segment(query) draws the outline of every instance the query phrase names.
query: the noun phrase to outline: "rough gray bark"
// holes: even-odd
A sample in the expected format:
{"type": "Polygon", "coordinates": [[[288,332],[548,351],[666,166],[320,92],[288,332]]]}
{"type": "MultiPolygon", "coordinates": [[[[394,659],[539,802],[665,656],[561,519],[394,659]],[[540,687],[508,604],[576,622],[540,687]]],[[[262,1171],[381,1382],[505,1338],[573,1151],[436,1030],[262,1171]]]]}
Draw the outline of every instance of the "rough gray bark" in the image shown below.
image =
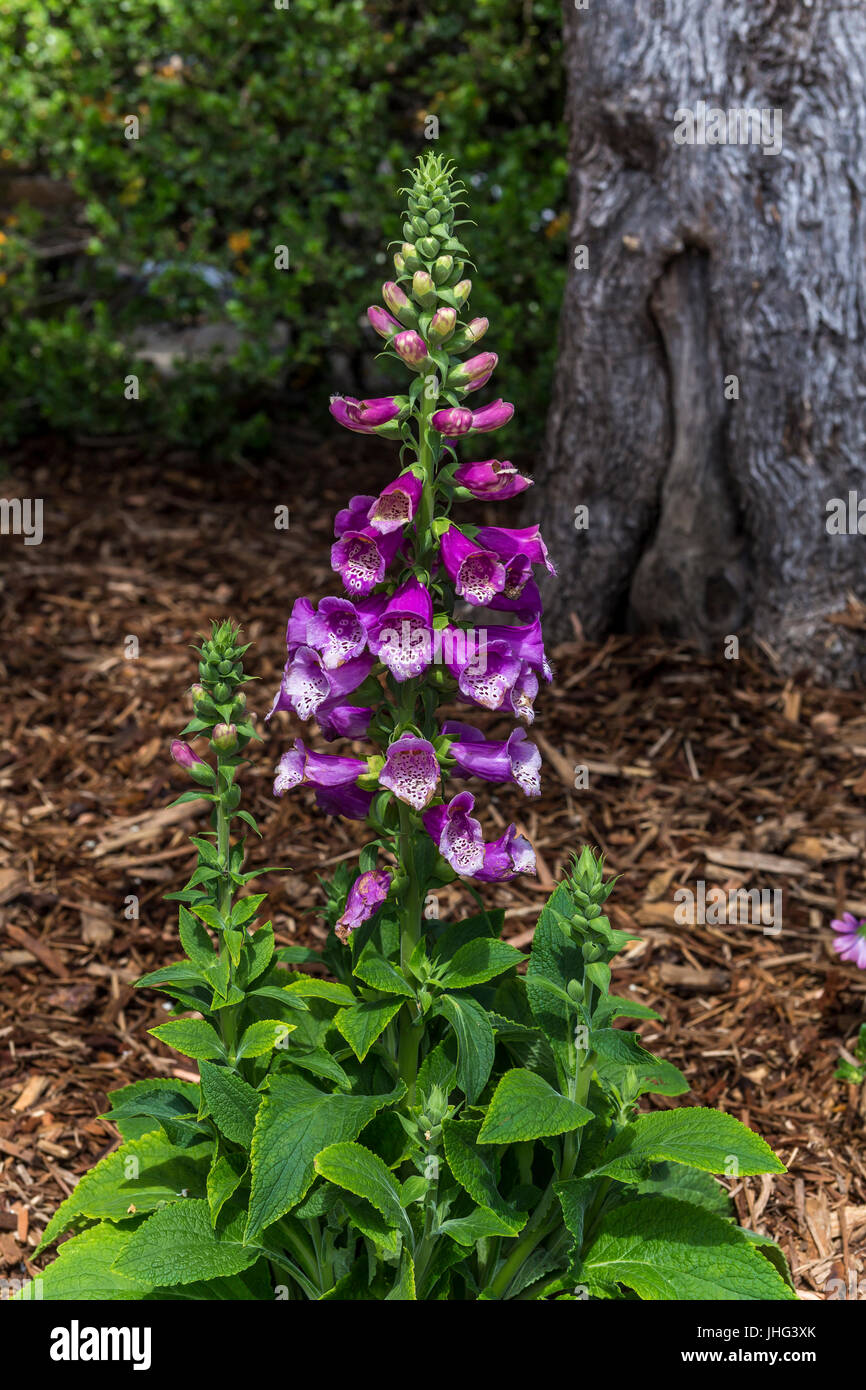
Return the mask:
{"type": "Polygon", "coordinates": [[[751,629],[777,652],[783,667],[844,681],[866,673],[864,631],[827,620],[855,596],[866,599],[865,536],[828,533],[829,499],[866,496],[866,240],[862,200],[866,175],[866,8],[857,0],[602,0],[589,0],[585,11],[564,0],[574,248],[588,247],[588,268],[569,271],[546,453],[538,478],[544,530],[562,575],[545,593],[553,631],[569,632],[568,614],[576,612],[590,638],[617,627],[656,627],[718,651],[725,636],[751,629]],[[701,101],[711,108],[782,110],[782,150],[768,155],[760,144],[676,144],[677,112],[701,101]],[[574,529],[574,506],[589,506],[588,530],[574,529]],[[725,399],[725,378],[738,377],[739,399],[725,399]]]}

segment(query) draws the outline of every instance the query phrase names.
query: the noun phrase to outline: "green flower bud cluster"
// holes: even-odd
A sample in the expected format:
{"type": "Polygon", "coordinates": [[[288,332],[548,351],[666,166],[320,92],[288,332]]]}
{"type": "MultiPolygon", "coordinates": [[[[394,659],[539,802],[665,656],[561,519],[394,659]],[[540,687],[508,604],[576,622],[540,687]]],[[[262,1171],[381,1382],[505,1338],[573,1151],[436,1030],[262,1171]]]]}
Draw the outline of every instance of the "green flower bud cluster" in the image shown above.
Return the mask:
{"type": "MultiPolygon", "coordinates": [[[[398,281],[410,282],[412,298],[422,311],[429,314],[442,306],[457,312],[467,301],[471,288],[471,280],[463,278],[469,253],[455,230],[462,224],[455,220],[455,210],[462,205],[463,184],[452,181],[453,163],[439,155],[427,154],[413,170],[413,182],[407,193],[407,206],[402,230],[404,241],[394,260],[398,281]]],[[[460,350],[470,347],[476,339],[462,331],[466,327],[460,324],[460,350]]],[[[447,336],[454,332],[454,327],[446,318],[447,336]]]]}
{"type": "Polygon", "coordinates": [[[201,646],[193,649],[199,654],[199,682],[191,687],[193,718],[183,731],[183,735],[208,735],[214,750],[224,755],[242,752],[251,739],[258,737],[247,716],[245,695],[241,687],[246,681],[242,659],[249,646],[239,644],[240,629],[230,621],[213,622],[210,637],[203,640],[201,646]]]}

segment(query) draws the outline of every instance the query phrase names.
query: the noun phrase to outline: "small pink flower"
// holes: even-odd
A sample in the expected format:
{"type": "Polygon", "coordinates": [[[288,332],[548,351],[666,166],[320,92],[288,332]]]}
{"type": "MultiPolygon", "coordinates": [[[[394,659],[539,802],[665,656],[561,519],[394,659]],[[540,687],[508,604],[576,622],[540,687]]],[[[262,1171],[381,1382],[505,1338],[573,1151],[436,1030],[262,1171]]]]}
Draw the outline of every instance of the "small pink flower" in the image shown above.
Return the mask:
{"type": "Polygon", "coordinates": [[[859,920],[846,911],[840,919],[831,920],[831,927],[838,934],[833,943],[834,948],[841,958],[851,962],[861,969],[866,970],[866,919],[859,920]]]}

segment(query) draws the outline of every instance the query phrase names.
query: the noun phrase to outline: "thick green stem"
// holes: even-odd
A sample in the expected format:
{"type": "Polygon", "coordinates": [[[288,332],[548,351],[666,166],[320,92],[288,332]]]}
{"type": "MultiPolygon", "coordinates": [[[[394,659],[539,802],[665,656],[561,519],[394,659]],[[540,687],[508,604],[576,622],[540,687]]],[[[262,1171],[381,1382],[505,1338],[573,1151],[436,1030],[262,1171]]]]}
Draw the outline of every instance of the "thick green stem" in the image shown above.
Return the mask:
{"type": "MultiPolygon", "coordinates": [[[[421,893],[422,888],[417,875],[412,847],[413,830],[411,813],[406,805],[400,802],[400,831],[401,867],[408,880],[400,910],[401,935],[400,952],[401,965],[405,973],[421,935],[422,909],[421,893]]],[[[398,1073],[407,1086],[407,1102],[410,1106],[414,1104],[418,1059],[422,1028],[414,1001],[407,1001],[400,1014],[400,1033],[398,1057],[398,1073]]]]}
{"type": "MultiPolygon", "coordinates": [[[[218,899],[219,911],[223,921],[229,922],[232,910],[232,885],[230,875],[230,814],[225,805],[225,795],[220,784],[220,771],[223,758],[218,754],[217,765],[217,781],[218,800],[216,804],[217,826],[217,851],[221,876],[218,899]]],[[[217,1018],[223,1043],[229,1053],[233,1055],[236,1039],[236,1009],[229,1006],[218,1011],[217,1018]]],[[[228,976],[230,989],[235,970],[224,936],[220,943],[220,957],[228,960],[228,976]]]]}

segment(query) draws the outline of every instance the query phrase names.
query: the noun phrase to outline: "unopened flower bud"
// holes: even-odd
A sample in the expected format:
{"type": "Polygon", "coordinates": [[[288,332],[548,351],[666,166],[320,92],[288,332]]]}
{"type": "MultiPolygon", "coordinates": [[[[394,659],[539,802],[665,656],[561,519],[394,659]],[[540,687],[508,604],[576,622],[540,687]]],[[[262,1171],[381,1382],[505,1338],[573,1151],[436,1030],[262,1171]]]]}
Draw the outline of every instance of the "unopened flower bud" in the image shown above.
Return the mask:
{"type": "Polygon", "coordinates": [[[429,363],[426,344],[418,332],[410,329],[397,334],[392,341],[394,349],[406,364],[416,370],[424,370],[429,363]]]}
{"type": "Polygon", "coordinates": [[[194,705],[205,697],[206,693],[203,686],[199,683],[192,685],[190,692],[191,698],[194,705]]]}
{"type": "Polygon", "coordinates": [[[438,302],[433,281],[429,273],[423,269],[415,272],[413,278],[412,291],[414,299],[425,308],[429,308],[438,302]]]}
{"type": "Polygon", "coordinates": [[[404,258],[400,252],[396,252],[393,258],[395,269],[398,275],[399,276],[404,274],[406,270],[406,266],[404,258]]]}
{"type": "Polygon", "coordinates": [[[422,257],[427,260],[431,260],[438,256],[441,244],[439,239],[431,234],[420,238],[416,244],[418,250],[422,257]]]}
{"type": "Polygon", "coordinates": [[[231,752],[237,747],[237,730],[234,724],[219,723],[214,728],[212,738],[213,746],[220,752],[231,752]]]}
{"type": "Polygon", "coordinates": [[[477,343],[487,332],[489,325],[488,319],[483,317],[476,317],[468,324],[463,326],[455,335],[452,345],[452,351],[460,351],[477,343]]]}
{"type": "Polygon", "coordinates": [[[453,270],[454,261],[452,256],[448,255],[443,255],[438,257],[433,266],[432,271],[432,275],[435,282],[438,285],[445,283],[453,270]]]}
{"type": "Polygon", "coordinates": [[[214,686],[213,697],[217,704],[222,704],[227,700],[231,692],[229,687],[225,682],[221,681],[214,686]]]}
{"type": "Polygon", "coordinates": [[[454,332],[457,318],[455,309],[448,307],[440,307],[434,313],[428,329],[428,337],[432,343],[437,344],[446,342],[454,332]]]}
{"type": "Polygon", "coordinates": [[[497,354],[486,352],[477,355],[467,361],[456,366],[449,374],[447,385],[460,390],[473,391],[483,386],[490,378],[498,360],[497,354]]]}
{"type": "Polygon", "coordinates": [[[410,273],[423,268],[421,260],[417,253],[414,243],[410,242],[404,242],[399,253],[402,257],[406,270],[410,273]]]}
{"type": "Polygon", "coordinates": [[[462,306],[468,299],[472,288],[472,281],[468,278],[457,283],[453,288],[453,295],[458,306],[462,306]]]}
{"type": "Polygon", "coordinates": [[[382,288],[382,297],[387,308],[404,326],[412,328],[417,327],[418,317],[417,311],[402,288],[394,282],[386,282],[382,288]]]}
{"type": "Polygon", "coordinates": [[[376,332],[383,338],[387,340],[391,339],[401,328],[400,322],[380,306],[370,306],[367,311],[368,320],[376,332]]]}
{"type": "Polygon", "coordinates": [[[189,744],[182,740],[176,739],[170,745],[171,758],[179,765],[187,769],[191,768],[197,764],[203,764],[203,760],[197,755],[189,744]]]}

